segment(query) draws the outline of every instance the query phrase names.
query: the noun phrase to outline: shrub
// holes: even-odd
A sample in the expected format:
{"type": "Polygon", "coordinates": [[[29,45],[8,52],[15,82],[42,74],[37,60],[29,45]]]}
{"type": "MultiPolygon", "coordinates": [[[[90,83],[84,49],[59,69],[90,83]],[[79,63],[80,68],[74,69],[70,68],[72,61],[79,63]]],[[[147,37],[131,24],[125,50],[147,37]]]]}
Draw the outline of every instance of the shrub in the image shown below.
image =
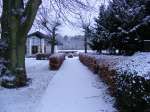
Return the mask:
{"type": "Polygon", "coordinates": [[[55,54],[51,56],[50,55],[49,62],[49,66],[51,70],[58,70],[62,64],[65,59],[65,55],[63,54],[55,54]]]}
{"type": "Polygon", "coordinates": [[[116,71],[114,70],[110,70],[109,67],[104,66],[106,65],[99,65],[98,71],[98,75],[103,79],[108,86],[108,90],[109,89],[111,95],[114,96],[116,93],[116,71]]]}
{"type": "Polygon", "coordinates": [[[85,65],[91,70],[99,75],[105,82],[109,87],[108,89],[110,90],[111,95],[115,96],[116,98],[116,105],[118,108],[120,112],[150,112],[150,79],[145,79],[145,78],[141,76],[143,75],[139,76],[135,73],[134,74],[130,73],[124,71],[123,73],[118,73],[116,69],[111,69],[109,66],[109,62],[102,58],[95,59],[97,58],[93,56],[88,54],[79,54],[79,58],[81,62],[85,65]]]}
{"type": "Polygon", "coordinates": [[[128,112],[144,112],[149,109],[150,109],[150,80],[145,79],[144,77],[138,76],[135,74],[130,74],[125,73],[117,75],[116,80],[116,87],[117,91],[116,94],[117,104],[120,108],[121,111],[128,112]]]}
{"type": "Polygon", "coordinates": [[[69,54],[68,57],[69,58],[73,58],[73,54],[69,54]]]}
{"type": "Polygon", "coordinates": [[[36,60],[46,60],[50,58],[48,57],[52,54],[43,54],[41,53],[36,55],[36,60]]]}
{"type": "Polygon", "coordinates": [[[83,54],[79,54],[79,58],[81,62],[89,68],[89,69],[95,73],[98,73],[99,62],[98,64],[97,59],[90,55],[89,55],[82,53],[83,54]]]}

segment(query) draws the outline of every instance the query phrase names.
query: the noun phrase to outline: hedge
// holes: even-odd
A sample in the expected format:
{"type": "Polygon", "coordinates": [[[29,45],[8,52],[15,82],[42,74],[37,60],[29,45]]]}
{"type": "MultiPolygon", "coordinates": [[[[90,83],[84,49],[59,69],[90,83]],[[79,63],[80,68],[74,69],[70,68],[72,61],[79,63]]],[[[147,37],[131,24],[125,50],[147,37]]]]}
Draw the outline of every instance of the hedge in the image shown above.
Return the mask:
{"type": "Polygon", "coordinates": [[[50,56],[49,59],[49,68],[52,70],[58,70],[61,66],[65,59],[65,54],[54,54],[50,56]]]}
{"type": "Polygon", "coordinates": [[[109,86],[109,90],[112,96],[116,97],[116,105],[119,111],[122,112],[150,112],[150,79],[146,79],[143,77],[137,75],[136,73],[132,74],[125,71],[122,73],[118,73],[116,69],[114,69],[110,68],[109,62],[110,61],[103,58],[99,58],[96,56],[90,54],[86,54],[82,53],[83,54],[79,54],[79,58],[81,62],[85,65],[91,70],[95,73],[97,73],[104,81],[109,86]]]}
{"type": "Polygon", "coordinates": [[[36,60],[45,60],[50,59],[48,58],[52,55],[50,54],[45,54],[41,53],[36,55],[36,60]]]}

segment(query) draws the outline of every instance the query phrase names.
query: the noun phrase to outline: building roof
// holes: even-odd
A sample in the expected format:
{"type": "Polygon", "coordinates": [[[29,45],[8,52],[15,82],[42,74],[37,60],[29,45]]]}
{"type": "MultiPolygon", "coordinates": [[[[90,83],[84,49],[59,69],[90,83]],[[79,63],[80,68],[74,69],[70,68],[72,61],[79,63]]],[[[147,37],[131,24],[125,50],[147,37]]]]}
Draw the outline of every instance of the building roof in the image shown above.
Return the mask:
{"type": "MultiPolygon", "coordinates": [[[[49,36],[38,31],[37,31],[33,33],[32,33],[27,36],[29,38],[33,36],[37,36],[36,37],[41,39],[44,38],[48,43],[50,38],[49,36]]],[[[58,39],[57,41],[57,45],[60,45],[58,46],[63,45],[58,39]]]]}
{"type": "Polygon", "coordinates": [[[45,38],[45,39],[49,38],[49,36],[38,31],[37,31],[33,33],[28,35],[27,37],[29,38],[33,36],[35,36],[39,38],[45,38]]]}

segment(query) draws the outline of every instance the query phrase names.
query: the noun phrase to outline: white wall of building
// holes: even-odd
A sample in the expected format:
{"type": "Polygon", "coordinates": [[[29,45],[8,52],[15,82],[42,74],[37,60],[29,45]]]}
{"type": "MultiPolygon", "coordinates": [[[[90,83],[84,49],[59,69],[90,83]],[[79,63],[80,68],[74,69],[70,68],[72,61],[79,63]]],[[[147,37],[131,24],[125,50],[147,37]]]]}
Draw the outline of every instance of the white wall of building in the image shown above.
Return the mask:
{"type": "Polygon", "coordinates": [[[39,53],[48,53],[46,54],[51,53],[51,47],[49,43],[48,45],[48,42],[43,38],[41,39],[35,36],[27,38],[26,47],[26,56],[33,56],[39,53]],[[38,46],[38,52],[35,54],[32,53],[32,47],[34,46],[38,46]]]}

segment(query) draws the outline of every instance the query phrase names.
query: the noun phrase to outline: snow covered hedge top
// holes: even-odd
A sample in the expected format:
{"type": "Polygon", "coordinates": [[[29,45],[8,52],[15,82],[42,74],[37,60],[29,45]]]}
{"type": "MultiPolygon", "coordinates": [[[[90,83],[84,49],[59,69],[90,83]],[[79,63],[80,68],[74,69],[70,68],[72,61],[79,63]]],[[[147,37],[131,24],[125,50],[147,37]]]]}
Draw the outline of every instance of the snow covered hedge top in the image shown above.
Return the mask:
{"type": "Polygon", "coordinates": [[[52,70],[58,70],[61,66],[63,62],[65,59],[65,54],[61,53],[57,53],[59,54],[54,54],[49,57],[49,68],[52,70]]]}
{"type": "Polygon", "coordinates": [[[139,76],[142,76],[146,78],[146,79],[150,79],[150,52],[139,52],[137,53],[132,56],[122,56],[106,55],[90,54],[83,54],[81,55],[86,55],[96,59],[96,60],[98,64],[102,64],[106,65],[111,69],[116,69],[118,73],[124,73],[124,72],[136,74],[139,76]]]}
{"type": "Polygon", "coordinates": [[[64,56],[64,53],[58,53],[51,55],[50,58],[60,57],[64,56]]]}

